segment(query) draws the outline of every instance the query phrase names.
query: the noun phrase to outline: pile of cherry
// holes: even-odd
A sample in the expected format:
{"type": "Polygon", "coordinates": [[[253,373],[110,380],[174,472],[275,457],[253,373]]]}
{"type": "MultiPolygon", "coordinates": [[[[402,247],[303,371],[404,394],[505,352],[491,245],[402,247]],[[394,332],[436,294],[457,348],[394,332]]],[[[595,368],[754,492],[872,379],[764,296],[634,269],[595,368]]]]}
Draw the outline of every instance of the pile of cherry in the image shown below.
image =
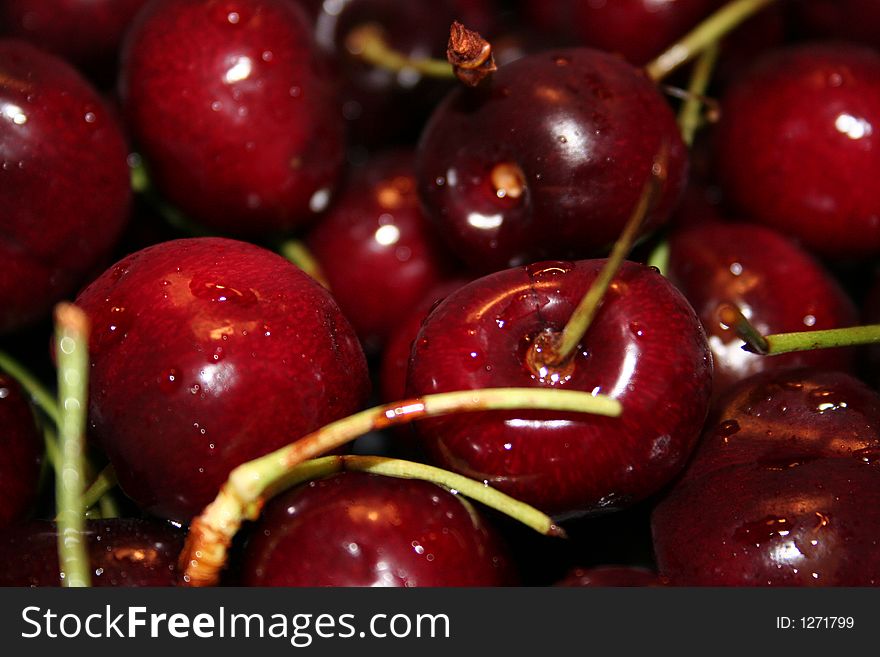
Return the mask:
{"type": "MultiPolygon", "coordinates": [[[[619,401],[620,417],[530,408],[453,413],[377,430],[353,445],[356,451],[429,463],[484,483],[551,516],[569,538],[542,536],[433,482],[343,471],[281,491],[236,536],[221,583],[237,585],[423,586],[578,585],[880,585],[880,356],[867,347],[821,349],[769,356],[750,353],[720,310],[734,305],[762,336],[880,322],[880,283],[874,284],[880,232],[880,3],[867,0],[777,0],[734,29],[697,62],[658,71],[658,55],[726,3],[719,0],[576,2],[473,0],[0,0],[0,346],[47,388],[53,387],[52,308],[71,300],[89,317],[88,477],[109,465],[119,485],[84,513],[92,585],[173,585],[184,581],[181,557],[188,525],[216,496],[234,468],[367,407],[385,402],[388,417],[436,393],[493,388],[577,390],[619,401]],[[562,361],[543,358],[537,344],[563,330],[653,179],[637,246],[605,290],[590,326],[562,361]],[[491,42],[497,69],[471,88],[442,71],[451,24],[457,18],[491,42]],[[708,87],[681,93],[700,64],[713,69],[708,87]],[[675,112],[698,111],[693,143],[675,112]]],[[[11,375],[0,375],[0,585],[61,584],[51,460],[43,451],[53,420],[11,375]]]]}

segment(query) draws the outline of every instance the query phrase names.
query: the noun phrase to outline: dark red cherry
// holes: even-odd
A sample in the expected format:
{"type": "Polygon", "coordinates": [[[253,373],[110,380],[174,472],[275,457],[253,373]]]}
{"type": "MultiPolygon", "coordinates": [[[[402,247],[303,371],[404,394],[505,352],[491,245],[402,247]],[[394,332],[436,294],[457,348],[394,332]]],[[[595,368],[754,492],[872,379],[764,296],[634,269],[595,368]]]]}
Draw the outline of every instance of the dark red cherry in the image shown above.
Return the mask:
{"type": "Polygon", "coordinates": [[[91,320],[90,417],[94,435],[116,469],[122,489],[147,512],[185,522],[212,500],[233,467],[281,446],[329,422],[356,411],[365,400],[369,386],[364,355],[354,333],[328,292],[284,258],[251,244],[217,237],[170,241],[137,252],[114,265],[81,293],[77,300],[91,320]]]}
{"type": "Polygon", "coordinates": [[[596,317],[568,367],[533,371],[526,358],[532,340],[546,330],[560,331],[606,261],[592,260],[576,262],[547,262],[498,272],[473,282],[447,297],[428,317],[415,340],[408,378],[408,395],[415,396],[457,390],[516,386],[554,387],[606,394],[622,402],[621,418],[540,411],[496,411],[460,414],[418,422],[416,429],[435,462],[473,478],[483,480],[552,514],[595,512],[625,507],[655,492],[678,473],[693,448],[706,415],[711,387],[711,357],[704,332],[693,310],[681,294],[658,272],[634,263],[625,263],[613,282],[596,317]]]}
{"type": "Polygon", "coordinates": [[[880,40],[880,5],[874,0],[800,0],[790,4],[789,10],[793,16],[793,21],[803,34],[814,37],[834,38],[860,42],[876,48],[880,40]]]}
{"type": "Polygon", "coordinates": [[[697,311],[707,333],[714,360],[714,392],[717,396],[734,383],[760,371],[809,366],[828,369],[852,370],[854,365],[854,349],[825,349],[767,357],[750,354],[742,349],[743,341],[719,318],[719,308],[724,304],[734,304],[762,334],[767,334],[846,327],[858,324],[855,306],[834,278],[821,264],[786,237],[771,229],[757,225],[712,222],[688,227],[673,233],[669,239],[670,255],[667,276],[685,295],[697,311]]]}
{"type": "Polygon", "coordinates": [[[161,0],[152,3],[139,15],[126,38],[122,55],[120,89],[125,115],[158,190],[190,218],[214,229],[240,234],[256,234],[287,230],[309,223],[326,207],[342,166],[344,125],[335,92],[335,81],[316,49],[307,17],[297,3],[286,0],[183,0],[161,0]]]}
{"type": "Polygon", "coordinates": [[[403,399],[406,393],[406,383],[407,371],[413,345],[422,324],[428,315],[443,299],[469,282],[468,280],[459,278],[440,283],[425,294],[420,302],[411,308],[403,320],[399,322],[390,337],[382,354],[380,373],[380,392],[383,401],[390,402],[403,399]]]}
{"type": "Polygon", "coordinates": [[[671,110],[649,78],[618,57],[585,48],[555,51],[524,57],[504,66],[476,89],[457,88],[436,110],[421,136],[417,164],[420,192],[428,212],[456,253],[478,270],[489,271],[546,258],[583,257],[604,248],[615,240],[638,200],[643,183],[650,176],[655,157],[665,147],[668,151],[668,175],[654,208],[648,214],[643,227],[646,233],[666,221],[677,203],[686,178],[687,155],[671,110]]]}
{"type": "Polygon", "coordinates": [[[0,249],[0,333],[21,328],[47,315],[53,304],[74,290],[84,275],[109,253],[125,225],[129,211],[130,191],[126,144],[120,129],[96,91],[67,63],[20,40],[0,40],[0,204],[4,221],[0,249]]]}
{"type": "Polygon", "coordinates": [[[145,4],[146,0],[4,0],[0,5],[0,24],[6,33],[20,37],[67,60],[102,81],[109,82],[115,79],[118,48],[126,30],[137,11],[145,4]]]}
{"type": "MultiPolygon", "coordinates": [[[[174,586],[177,581],[177,560],[184,543],[184,532],[167,523],[129,518],[86,520],[85,535],[91,575],[91,585],[98,587],[155,587],[174,586]]],[[[33,521],[23,525],[7,528],[0,535],[0,586],[56,587],[61,586],[63,578],[58,559],[58,535],[56,523],[48,521],[33,521]]]]}
{"type": "Polygon", "coordinates": [[[880,397],[845,373],[805,371],[793,372],[764,372],[739,384],[723,404],[681,481],[656,508],[651,522],[659,571],[677,585],[793,585],[840,586],[877,585],[880,581],[880,561],[877,550],[880,522],[877,500],[880,487],[880,397]]]}
{"type": "Polygon", "coordinates": [[[621,566],[602,566],[591,568],[574,568],[565,577],[554,585],[561,587],[633,587],[658,586],[663,584],[663,580],[654,572],[646,568],[621,566]]]}
{"type": "Polygon", "coordinates": [[[242,583],[249,586],[371,586],[394,587],[502,586],[516,584],[517,577],[510,558],[496,533],[467,501],[430,482],[351,472],[312,482],[284,494],[270,503],[252,532],[244,556],[242,583]]]}
{"type": "Polygon", "coordinates": [[[757,463],[772,468],[784,469],[817,459],[834,458],[850,458],[871,462],[880,455],[880,397],[859,380],[846,373],[806,369],[786,372],[770,371],[762,372],[736,385],[725,395],[712,413],[699,446],[684,475],[684,479],[695,479],[722,468],[757,463]]]}
{"type": "Polygon", "coordinates": [[[712,11],[718,0],[669,0],[659,3],[654,0],[615,0],[608,2],[587,2],[572,0],[545,2],[538,0],[528,0],[524,5],[528,16],[537,18],[538,24],[555,33],[567,34],[579,44],[622,55],[633,64],[643,65],[672,44],[712,11]]]}
{"type": "Polygon", "coordinates": [[[874,183],[880,173],[880,158],[876,158],[880,130],[880,53],[867,47],[842,43],[817,43],[791,47],[766,54],[736,80],[724,96],[717,130],[716,157],[720,181],[729,200],[750,218],[782,231],[821,255],[839,258],[864,257],[880,252],[880,189],[874,183]]]}
{"type": "Polygon", "coordinates": [[[31,510],[37,498],[43,442],[36,425],[33,412],[18,384],[6,375],[0,374],[0,467],[0,499],[4,500],[0,506],[0,529],[23,519],[31,510]]]}
{"type": "Polygon", "coordinates": [[[318,261],[336,300],[369,351],[377,351],[402,320],[430,289],[448,277],[451,266],[449,256],[440,249],[422,212],[417,193],[411,153],[401,151],[378,156],[357,169],[325,216],[307,238],[308,245],[318,261]]]}
{"type": "Polygon", "coordinates": [[[456,19],[481,32],[490,27],[492,13],[486,0],[345,0],[327,3],[322,0],[300,0],[313,17],[316,40],[325,52],[332,55],[339,66],[342,79],[342,111],[349,126],[352,142],[372,148],[386,146],[390,143],[411,143],[416,140],[427,116],[454,83],[450,80],[425,77],[415,70],[392,71],[361,61],[358,48],[350,39],[364,26],[378,27],[384,41],[397,52],[413,58],[445,58],[450,26],[456,19]]]}

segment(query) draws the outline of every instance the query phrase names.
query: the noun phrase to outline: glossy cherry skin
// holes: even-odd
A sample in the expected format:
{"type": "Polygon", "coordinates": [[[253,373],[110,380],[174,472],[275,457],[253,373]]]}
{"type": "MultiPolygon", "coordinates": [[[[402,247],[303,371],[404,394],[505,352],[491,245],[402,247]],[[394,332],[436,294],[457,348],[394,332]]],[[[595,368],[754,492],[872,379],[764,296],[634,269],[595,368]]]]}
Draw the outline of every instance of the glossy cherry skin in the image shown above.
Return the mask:
{"type": "Polygon", "coordinates": [[[517,576],[505,548],[495,532],[467,501],[430,482],[350,472],[330,476],[287,492],[269,504],[252,533],[245,551],[242,584],[250,586],[366,586],[399,587],[501,586],[517,584],[517,576]]]}
{"type": "Polygon", "coordinates": [[[758,225],[713,222],[694,226],[674,232],[669,238],[670,255],[667,276],[686,296],[698,313],[708,336],[714,359],[714,395],[721,394],[733,384],[759,371],[809,366],[828,369],[853,370],[855,352],[851,349],[824,349],[766,357],[745,352],[735,332],[720,320],[717,309],[723,304],[732,304],[739,308],[762,334],[768,334],[847,327],[858,324],[858,316],[854,305],[832,275],[813,257],[777,231],[758,225]]]}
{"type": "MultiPolygon", "coordinates": [[[[86,520],[85,534],[91,575],[91,585],[97,587],[163,587],[177,585],[177,560],[184,543],[184,532],[167,523],[129,518],[86,520]]],[[[23,525],[8,528],[0,534],[0,586],[33,587],[57,587],[62,585],[62,575],[58,559],[58,535],[56,523],[48,521],[33,521],[23,525]]]]}
{"type": "Polygon", "coordinates": [[[161,0],[150,4],[137,18],[124,42],[121,66],[120,89],[125,115],[158,190],[192,219],[215,230],[252,235],[288,230],[310,223],[326,206],[343,164],[344,123],[336,98],[335,81],[314,43],[308,19],[297,3],[284,0],[161,0]]]}
{"type": "Polygon", "coordinates": [[[103,81],[115,80],[117,53],[124,34],[137,11],[145,4],[147,0],[4,0],[0,5],[0,22],[7,33],[24,39],[67,60],[88,73],[97,76],[103,81]]]}
{"type": "Polygon", "coordinates": [[[619,54],[635,65],[643,65],[668,47],[713,10],[716,0],[673,0],[659,3],[654,0],[617,0],[602,3],[567,0],[549,3],[538,0],[530,0],[525,3],[526,16],[534,17],[548,30],[566,33],[579,44],[619,54]]]}
{"type": "Polygon", "coordinates": [[[880,512],[877,501],[880,484],[880,398],[857,380],[841,372],[764,372],[742,383],[730,392],[682,480],[656,508],[651,519],[659,571],[677,585],[788,585],[843,586],[877,585],[880,581],[880,561],[877,548],[880,531],[880,512]]]}
{"type": "Polygon", "coordinates": [[[84,290],[76,300],[91,320],[90,418],[94,435],[115,468],[122,488],[142,509],[184,523],[211,501],[233,467],[277,448],[329,422],[358,410],[365,400],[369,386],[365,358],[354,332],[327,291],[296,267],[277,255],[251,244],[219,238],[198,238],[161,243],[124,258],[84,290]]]}
{"type": "Polygon", "coordinates": [[[307,238],[307,244],[319,263],[334,296],[368,351],[378,351],[391,333],[430,289],[449,276],[452,266],[449,256],[441,249],[421,209],[417,194],[412,153],[401,151],[377,156],[354,172],[327,213],[307,238]]]}
{"type": "Polygon", "coordinates": [[[687,155],[671,110],[652,82],[641,72],[614,55],[584,48],[554,51],[524,57],[502,67],[477,89],[457,89],[437,108],[421,136],[417,164],[419,187],[426,209],[456,253],[477,270],[487,272],[545,258],[587,257],[615,241],[636,205],[655,158],[665,145],[668,150],[668,173],[657,202],[644,221],[644,233],[665,223],[678,201],[686,178],[687,155]]]}
{"type": "Polygon", "coordinates": [[[35,422],[34,414],[21,389],[16,382],[4,374],[0,374],[0,465],[0,497],[3,501],[0,507],[0,529],[23,519],[31,510],[37,498],[41,462],[43,451],[43,442],[35,422]]]}
{"type": "Polygon", "coordinates": [[[576,352],[571,370],[540,377],[525,362],[531,340],[546,330],[561,330],[603,265],[603,259],[574,262],[548,262],[502,271],[475,281],[447,297],[425,321],[414,344],[408,377],[408,395],[413,397],[456,390],[505,387],[557,387],[606,394],[622,402],[622,417],[612,418],[586,414],[521,411],[473,412],[420,421],[415,428],[435,463],[497,487],[552,514],[595,512],[625,507],[652,494],[679,472],[694,446],[707,412],[711,387],[712,361],[705,335],[694,312],[682,295],[656,271],[634,263],[624,263],[607,293],[599,313],[576,352]]]}
{"type": "Polygon", "coordinates": [[[554,585],[561,587],[633,587],[658,586],[663,584],[663,580],[654,572],[645,568],[621,566],[603,566],[591,568],[574,568],[565,577],[554,585]]]}
{"type": "Polygon", "coordinates": [[[766,54],[738,78],[723,97],[715,147],[719,178],[727,198],[748,217],[782,231],[821,255],[837,258],[860,258],[880,252],[880,190],[874,183],[880,173],[880,160],[876,156],[880,141],[880,53],[866,47],[842,43],[817,44],[790,47],[766,54]]]}
{"type": "Polygon", "coordinates": [[[423,296],[422,300],[411,309],[404,319],[400,321],[388,341],[382,354],[379,374],[381,398],[385,403],[403,399],[406,393],[406,381],[408,367],[413,345],[423,322],[433,309],[450,294],[461,288],[470,281],[461,277],[440,283],[423,296]]]}
{"type": "Polygon", "coordinates": [[[74,290],[83,275],[109,253],[127,221],[130,199],[129,171],[126,162],[127,148],[121,131],[96,91],[69,64],[20,40],[0,40],[0,205],[3,215],[3,234],[0,238],[0,333],[21,328],[47,315],[54,303],[74,290]]]}

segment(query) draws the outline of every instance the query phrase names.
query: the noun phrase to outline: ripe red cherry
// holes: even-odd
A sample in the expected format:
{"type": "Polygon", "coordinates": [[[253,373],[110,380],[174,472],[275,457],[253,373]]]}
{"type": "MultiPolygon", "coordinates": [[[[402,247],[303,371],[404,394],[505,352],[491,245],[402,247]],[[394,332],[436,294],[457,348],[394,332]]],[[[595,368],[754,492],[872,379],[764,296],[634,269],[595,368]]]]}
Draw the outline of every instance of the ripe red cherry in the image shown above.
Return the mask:
{"type": "Polygon", "coordinates": [[[145,510],[172,519],[185,522],[212,500],[233,467],[288,443],[320,426],[360,409],[369,388],[365,358],[353,330],[325,289],[280,256],[248,243],[215,237],[166,242],[125,257],[84,290],[75,302],[87,312],[91,322],[90,417],[94,435],[116,469],[122,489],[145,510]]]}
{"type": "Polygon", "coordinates": [[[95,90],[67,63],[20,40],[0,40],[0,205],[3,215],[3,234],[0,240],[0,332],[21,328],[48,314],[52,305],[74,289],[84,275],[108,254],[123,228],[128,215],[130,196],[129,171],[126,163],[127,149],[122,133],[95,90]]]}
{"type": "Polygon", "coordinates": [[[843,373],[804,372],[764,372],[734,387],[709,429],[683,479],[656,508],[651,522],[659,571],[677,585],[783,585],[854,586],[880,584],[880,562],[876,547],[880,524],[880,507],[877,503],[880,486],[880,398],[859,381],[843,373]]]}
{"type": "MultiPolygon", "coordinates": [[[[127,518],[86,520],[85,534],[91,577],[91,585],[97,587],[145,587],[174,586],[177,581],[177,559],[184,543],[184,532],[167,523],[127,518]]],[[[33,521],[26,524],[9,528],[0,534],[0,586],[57,587],[63,583],[58,558],[58,532],[54,521],[33,521]]]]}
{"type": "Polygon", "coordinates": [[[313,482],[284,494],[269,504],[252,533],[244,555],[242,583],[251,586],[374,586],[393,587],[458,586],[499,586],[516,584],[517,578],[510,559],[498,536],[467,501],[429,482],[350,472],[313,482]]]}
{"type": "Polygon", "coordinates": [[[830,257],[863,257],[880,252],[880,189],[874,183],[880,174],[880,158],[876,157],[880,135],[880,52],[852,43],[801,45],[768,53],[739,77],[723,97],[721,119],[717,126],[716,161],[724,193],[746,216],[786,233],[818,253],[830,257]]]}
{"type": "Polygon", "coordinates": [[[697,439],[707,411],[711,386],[711,355],[699,320],[683,296],[658,272],[634,263],[624,263],[568,369],[533,371],[526,359],[532,340],[546,330],[561,330],[604,263],[603,259],[576,262],[548,262],[497,272],[471,283],[446,298],[425,321],[414,344],[408,379],[408,394],[414,396],[457,390],[514,386],[559,387],[606,394],[622,402],[621,418],[530,411],[467,413],[418,422],[416,429],[432,458],[442,466],[491,484],[552,514],[603,511],[627,506],[657,491],[681,469],[697,439]]]}
{"type": "Polygon", "coordinates": [[[297,3],[284,0],[229,1],[199,0],[161,0],[151,3],[138,17],[127,35],[122,54],[120,88],[125,114],[157,189],[192,219],[215,229],[241,234],[255,234],[292,229],[310,222],[325,207],[342,166],[344,122],[337,104],[333,79],[314,45],[308,20],[297,3]]]}
{"type": "Polygon", "coordinates": [[[857,312],[852,302],[829,272],[810,255],[779,233],[766,227],[737,223],[715,223],[691,226],[673,233],[669,239],[670,255],[667,276],[686,296],[697,312],[707,333],[714,360],[714,395],[718,395],[735,383],[759,371],[813,366],[818,368],[852,370],[854,363],[854,349],[825,349],[768,357],[751,354],[741,348],[743,343],[731,328],[721,321],[718,312],[721,304],[732,304],[739,308],[762,334],[847,327],[858,323],[857,312]]]}
{"type": "Polygon", "coordinates": [[[639,197],[642,182],[650,176],[655,156],[665,146],[668,150],[668,173],[655,206],[642,225],[645,232],[666,221],[679,199],[686,176],[687,156],[672,111],[649,78],[616,56],[585,48],[555,51],[524,57],[505,65],[476,89],[461,88],[450,94],[429,120],[420,142],[417,164],[420,192],[429,214],[457,253],[476,270],[489,271],[546,258],[586,257],[615,241],[639,197]]]}
{"type": "Polygon", "coordinates": [[[369,351],[377,351],[410,310],[433,287],[448,276],[451,266],[448,255],[440,249],[422,212],[417,194],[411,153],[401,151],[378,156],[355,171],[326,215],[308,237],[308,245],[320,264],[334,297],[369,351]]]}
{"type": "Polygon", "coordinates": [[[117,52],[123,36],[135,14],[145,4],[146,0],[4,0],[0,5],[0,24],[7,33],[28,40],[41,48],[54,53],[104,81],[115,80],[117,52]]]}
{"type": "Polygon", "coordinates": [[[675,0],[658,3],[654,0],[617,0],[610,2],[584,2],[568,0],[550,3],[539,0],[531,0],[526,3],[526,11],[530,17],[536,17],[546,29],[569,34],[579,44],[623,55],[630,62],[637,65],[645,64],[673,43],[712,11],[718,0],[675,0]]]}
{"type": "Polygon", "coordinates": [[[880,5],[874,0],[802,0],[791,4],[789,11],[793,14],[793,21],[804,34],[815,37],[835,38],[861,42],[874,47],[880,42],[880,5]]]}
{"type": "Polygon", "coordinates": [[[300,0],[312,17],[316,39],[320,47],[334,58],[339,67],[342,79],[342,111],[348,123],[350,135],[355,144],[376,148],[391,143],[409,143],[416,140],[427,116],[452,85],[452,81],[426,77],[412,69],[400,72],[388,70],[363,62],[358,55],[358,49],[350,40],[357,31],[367,25],[378,28],[384,41],[397,52],[414,58],[445,57],[450,25],[457,18],[473,29],[482,31],[489,27],[491,13],[485,0],[349,0],[327,3],[322,0],[300,0]]]}
{"type": "Polygon", "coordinates": [[[24,518],[31,509],[37,497],[40,471],[40,464],[43,451],[43,441],[37,429],[33,412],[17,383],[5,375],[0,374],[0,452],[0,499],[4,500],[0,508],[0,528],[10,525],[24,518]]]}

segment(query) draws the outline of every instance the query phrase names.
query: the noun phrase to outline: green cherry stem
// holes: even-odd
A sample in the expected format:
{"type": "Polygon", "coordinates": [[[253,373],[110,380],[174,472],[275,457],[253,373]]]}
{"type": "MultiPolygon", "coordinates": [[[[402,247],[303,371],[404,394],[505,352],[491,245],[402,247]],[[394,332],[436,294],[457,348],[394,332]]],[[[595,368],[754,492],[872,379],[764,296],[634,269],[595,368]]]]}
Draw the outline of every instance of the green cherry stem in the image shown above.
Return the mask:
{"type": "Polygon", "coordinates": [[[304,243],[298,240],[291,239],[283,242],[278,246],[278,251],[281,255],[294,264],[324,287],[326,289],[330,289],[330,285],[317,260],[309,250],[304,243]]]}
{"type": "Polygon", "coordinates": [[[0,351],[0,368],[16,380],[35,403],[56,426],[60,423],[61,415],[56,397],[32,374],[16,360],[5,352],[0,351]]]}
{"type": "MultiPolygon", "coordinates": [[[[613,417],[621,415],[621,402],[606,396],[571,390],[531,388],[495,388],[441,393],[374,407],[329,424],[278,450],[235,468],[216,497],[191,524],[180,562],[184,583],[194,586],[215,585],[226,562],[228,547],[243,521],[257,519],[264,502],[300,476],[295,471],[305,462],[343,445],[368,432],[421,419],[454,413],[493,410],[527,409],[590,413],[613,417]]],[[[528,507],[499,502],[495,509],[513,511],[515,517],[536,528],[535,517],[528,507]]],[[[547,519],[545,533],[558,533],[558,529],[547,519]]],[[[455,489],[462,490],[463,482],[456,478],[455,489]]],[[[458,477],[448,472],[443,477],[458,477]]]]}
{"type": "Polygon", "coordinates": [[[87,510],[99,503],[102,517],[113,517],[118,515],[118,510],[113,499],[108,495],[114,488],[118,484],[115,471],[112,465],[108,465],[101,471],[89,487],[83,494],[82,499],[82,509],[87,510]]]}
{"type": "Polygon", "coordinates": [[[561,332],[542,332],[533,342],[527,356],[528,365],[535,371],[560,368],[571,362],[571,358],[595,318],[610,285],[624,260],[631,250],[643,221],[658,193],[667,172],[668,151],[665,144],[654,161],[650,175],[645,183],[637,204],[598,275],[574,311],[561,332]]]}
{"type": "Polygon", "coordinates": [[[695,58],[708,47],[719,42],[726,35],[762,9],[776,0],[735,0],[726,4],[644,67],[648,76],[655,81],[660,81],[681,66],[695,58]]]}
{"type": "Polygon", "coordinates": [[[58,369],[58,393],[61,412],[59,435],[61,463],[56,472],[56,484],[59,562],[64,576],[63,585],[67,587],[90,587],[90,570],[86,546],[83,539],[84,519],[82,500],[85,467],[84,446],[87,407],[88,365],[88,321],[83,311],[71,304],[61,303],[55,309],[56,334],[55,341],[58,369]]]}
{"type": "Polygon", "coordinates": [[[381,27],[374,23],[368,23],[352,29],[345,40],[345,47],[349,53],[376,67],[395,72],[414,71],[428,77],[449,79],[456,77],[449,61],[430,58],[411,58],[395,50],[386,42],[381,27]]]}
{"type": "Polygon", "coordinates": [[[861,326],[833,329],[774,334],[762,336],[766,342],[766,350],[762,352],[755,351],[751,345],[747,343],[742,349],[769,356],[800,351],[853,346],[880,343],[880,324],[861,326]]]}
{"type": "Polygon", "coordinates": [[[717,311],[720,321],[732,328],[745,343],[742,348],[746,351],[765,356],[771,356],[800,351],[808,351],[820,349],[845,347],[880,343],[880,324],[866,325],[842,328],[762,335],[742,313],[739,309],[731,304],[722,304],[717,311]]]}
{"type": "Polygon", "coordinates": [[[683,140],[688,147],[692,146],[696,133],[701,126],[703,121],[702,112],[704,101],[704,95],[708,87],[720,50],[718,43],[713,43],[698,58],[693,68],[688,90],[688,96],[682,106],[678,117],[678,121],[683,140]]]}

